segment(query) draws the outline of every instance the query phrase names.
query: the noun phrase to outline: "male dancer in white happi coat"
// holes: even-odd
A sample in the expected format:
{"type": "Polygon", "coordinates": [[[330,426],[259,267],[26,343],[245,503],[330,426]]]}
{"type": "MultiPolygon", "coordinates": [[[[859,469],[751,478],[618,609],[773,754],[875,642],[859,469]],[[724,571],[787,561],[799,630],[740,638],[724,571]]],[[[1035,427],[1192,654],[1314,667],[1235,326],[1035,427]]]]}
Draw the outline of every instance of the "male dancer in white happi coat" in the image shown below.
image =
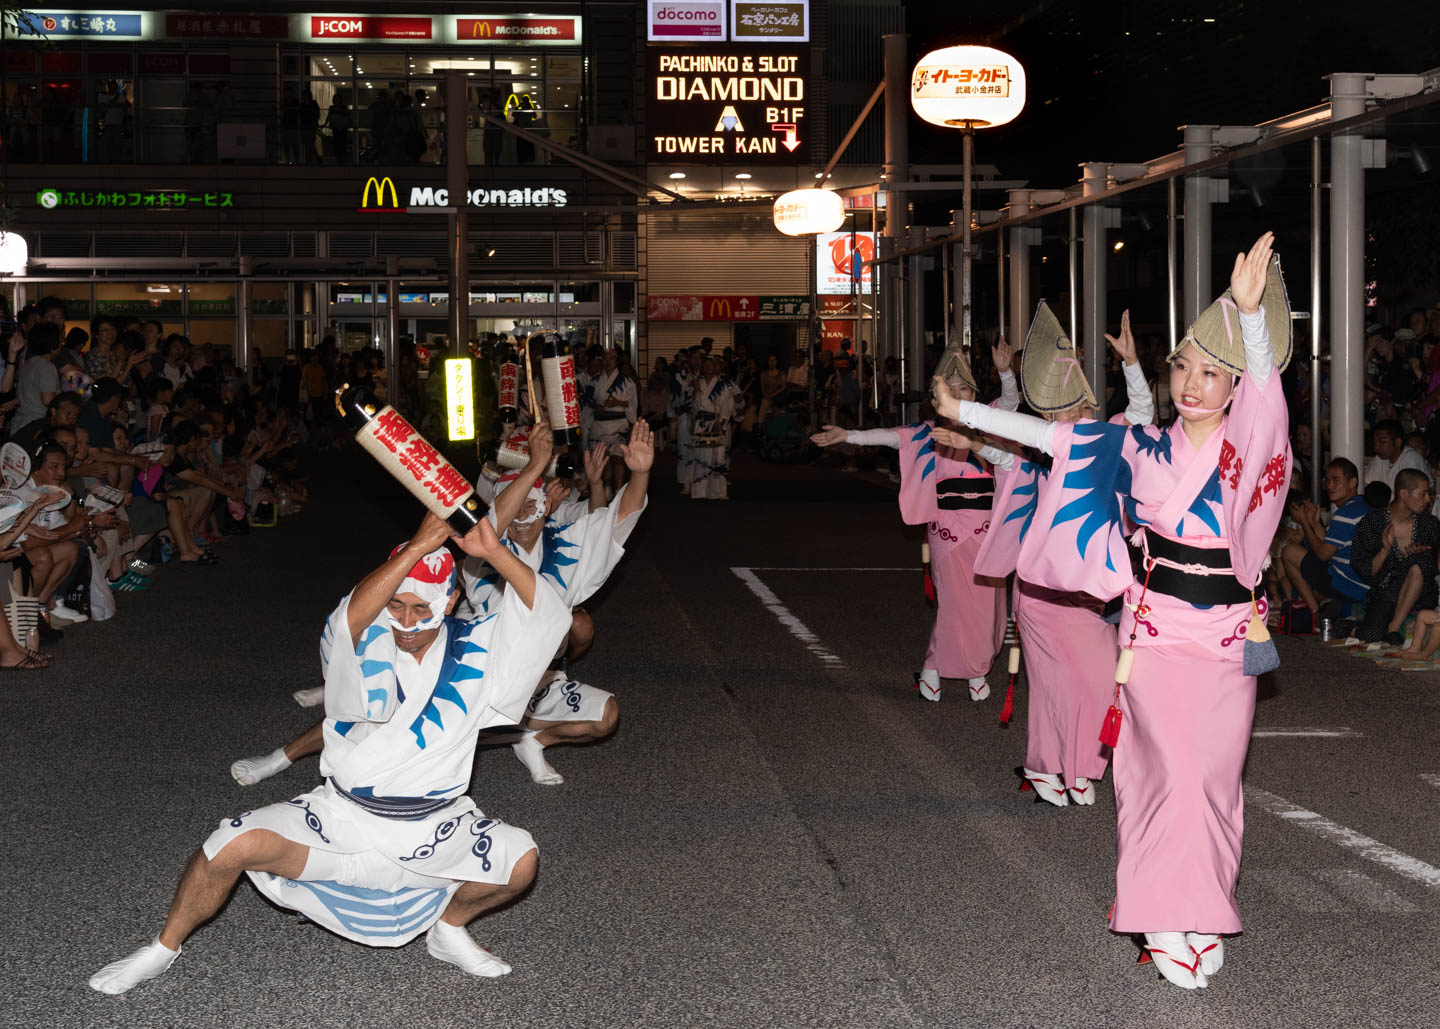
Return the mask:
{"type": "MultiPolygon", "coordinates": [[[[587,477],[591,478],[592,502],[588,512],[560,503],[565,488],[556,481],[543,488],[537,476],[548,464],[548,449],[539,436],[532,444],[531,463],[525,470],[500,478],[490,516],[505,527],[504,542],[575,610],[571,632],[538,682],[522,724],[527,732],[512,748],[537,785],[559,785],[565,780],[542,756],[548,745],[597,742],[610,736],[618,726],[618,706],[613,694],[570,678],[566,665],[567,650],[575,655],[587,648],[594,629],[579,605],[599,590],[624,555],[624,547],[648,502],[648,479],[653,460],[653,432],[644,420],[634,424],[628,442],[619,446],[631,477],[608,505],[596,506],[593,499],[606,458],[594,450],[586,459],[587,477]]],[[[476,612],[493,610],[505,588],[497,572],[478,559],[465,560],[461,576],[470,602],[476,612]]]]}
{"type": "Polygon", "coordinates": [[[305,795],[226,819],[190,859],[161,932],[151,943],[94,974],[88,985],[102,993],[119,994],[168,970],[190,932],[217,913],[244,872],[268,898],[347,938],[373,946],[401,946],[428,929],[427,951],[473,975],[495,978],[511,968],[476,944],[464,927],[481,914],[519,896],[534,880],[538,858],[529,833],[484,815],[467,795],[478,735],[483,728],[518,723],[546,664],[569,628],[570,612],[553,588],[501,543],[487,520],[460,539],[444,522],[429,514],[417,533],[355,587],[331,615],[322,638],[326,713],[321,770],[326,783],[305,795]],[[509,586],[491,613],[470,622],[448,617],[458,599],[453,558],[443,545],[452,538],[465,554],[488,561],[509,586]]]}

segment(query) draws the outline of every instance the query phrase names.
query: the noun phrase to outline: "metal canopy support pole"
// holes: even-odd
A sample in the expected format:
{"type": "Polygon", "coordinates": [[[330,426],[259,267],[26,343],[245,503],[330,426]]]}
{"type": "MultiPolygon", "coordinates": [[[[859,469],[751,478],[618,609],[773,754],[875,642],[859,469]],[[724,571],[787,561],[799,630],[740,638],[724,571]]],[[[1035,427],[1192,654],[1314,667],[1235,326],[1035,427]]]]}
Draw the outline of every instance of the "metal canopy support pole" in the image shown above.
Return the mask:
{"type": "Polygon", "coordinates": [[[1168,332],[1169,352],[1173,353],[1178,344],[1178,329],[1177,260],[1176,245],[1178,232],[1177,228],[1178,216],[1175,178],[1170,178],[1167,182],[1167,280],[1168,306],[1168,332]]]}
{"type": "MultiPolygon", "coordinates": [[[[884,127],[886,200],[885,235],[887,256],[901,246],[908,233],[908,199],[904,190],[894,187],[909,180],[908,151],[908,123],[909,73],[906,34],[887,34],[883,36],[884,74],[884,127]]],[[[887,274],[883,299],[889,309],[885,319],[894,351],[902,356],[902,381],[906,392],[916,393],[923,389],[924,368],[919,326],[907,326],[907,310],[903,290],[896,289],[892,274],[887,274]]],[[[907,405],[905,418],[918,421],[918,405],[907,405]]],[[[900,268],[901,283],[911,268],[900,268]]]]}
{"type": "MultiPolygon", "coordinates": [[[[1203,176],[1191,176],[1185,179],[1183,287],[1183,308],[1184,324],[1190,325],[1214,298],[1211,285],[1212,261],[1212,244],[1211,179],[1203,176]]],[[[1185,164],[1194,164],[1211,159],[1215,125],[1188,125],[1183,128],[1185,164]]]]}
{"type": "Polygon", "coordinates": [[[997,324],[998,334],[996,342],[1005,336],[1007,319],[1006,314],[1006,269],[1005,248],[1006,233],[996,231],[995,237],[996,244],[997,294],[997,324]]]}
{"type": "Polygon", "coordinates": [[[464,353],[469,334],[468,199],[468,156],[467,152],[468,100],[465,74],[459,71],[448,71],[446,77],[446,136],[448,203],[452,210],[448,216],[450,233],[450,330],[453,353],[458,357],[464,353]]]}
{"type": "Polygon", "coordinates": [[[1078,292],[1079,288],[1077,270],[1077,208],[1071,207],[1068,212],[1069,226],[1068,244],[1069,332],[1072,343],[1079,339],[1078,308],[1078,292]]]}
{"type": "MultiPolygon", "coordinates": [[[[942,259],[941,277],[943,314],[942,320],[944,345],[947,349],[958,334],[952,332],[952,325],[956,319],[955,297],[960,296],[959,281],[959,261],[952,257],[952,252],[955,248],[948,243],[940,247],[942,259]],[[956,281],[952,290],[952,274],[956,281]]],[[[952,218],[957,222],[959,216],[952,213],[952,218]]],[[[952,221],[952,235],[955,229],[952,221]]]]}
{"type": "Polygon", "coordinates": [[[1318,505],[1322,503],[1322,462],[1318,459],[1327,452],[1322,434],[1321,347],[1322,311],[1322,228],[1323,206],[1322,157],[1321,139],[1317,136],[1311,140],[1311,202],[1310,247],[1311,296],[1309,325],[1311,345],[1310,387],[1311,401],[1310,417],[1312,432],[1311,489],[1312,501],[1318,505]]]}
{"type": "MultiPolygon", "coordinates": [[[[926,335],[925,330],[925,272],[927,259],[921,252],[902,259],[907,263],[906,317],[907,329],[906,343],[907,357],[918,388],[923,394],[926,383],[924,378],[926,369],[925,352],[926,335]]],[[[911,229],[909,245],[913,247],[924,244],[925,231],[923,227],[917,226],[911,229]]],[[[919,399],[916,405],[916,421],[920,420],[919,399]]]]}
{"type": "MultiPolygon", "coordinates": [[[[253,306],[250,276],[253,272],[253,258],[240,258],[240,276],[237,286],[238,336],[235,359],[237,369],[243,372],[249,369],[249,358],[253,333],[253,306]]],[[[293,339],[290,345],[295,346],[293,339]]]]}
{"type": "MultiPolygon", "coordinates": [[[[1026,225],[1009,228],[1010,302],[1009,324],[1011,332],[1010,341],[1017,347],[1022,347],[1028,334],[1030,314],[1032,308],[1029,257],[1029,248],[1034,230],[1026,225]]],[[[1013,215],[1031,210],[1031,190],[1009,190],[1009,206],[1013,215]]]]}
{"type": "Polygon", "coordinates": [[[391,255],[386,257],[386,271],[387,275],[386,288],[386,340],[382,352],[386,371],[392,382],[397,381],[395,369],[398,352],[399,316],[399,257],[391,255]]]}
{"type": "MultiPolygon", "coordinates": [[[[1364,172],[1363,139],[1357,132],[1336,134],[1331,138],[1330,253],[1330,287],[1331,347],[1330,392],[1331,456],[1348,458],[1362,469],[1364,453],[1363,425],[1364,267],[1364,172]]],[[[1365,113],[1367,75],[1361,74],[1330,75],[1332,120],[1338,121],[1365,113]]],[[[1318,454],[1322,443],[1316,438],[1314,445],[1318,454]]]]}
{"type": "Polygon", "coordinates": [[[1106,324],[1106,249],[1107,245],[1106,210],[1097,198],[1106,190],[1108,171],[1107,166],[1100,163],[1088,163],[1083,166],[1082,188],[1085,196],[1096,196],[1097,200],[1084,208],[1083,283],[1083,367],[1094,391],[1100,410],[1096,416],[1105,418],[1106,393],[1107,347],[1104,341],[1104,331],[1106,324]]]}

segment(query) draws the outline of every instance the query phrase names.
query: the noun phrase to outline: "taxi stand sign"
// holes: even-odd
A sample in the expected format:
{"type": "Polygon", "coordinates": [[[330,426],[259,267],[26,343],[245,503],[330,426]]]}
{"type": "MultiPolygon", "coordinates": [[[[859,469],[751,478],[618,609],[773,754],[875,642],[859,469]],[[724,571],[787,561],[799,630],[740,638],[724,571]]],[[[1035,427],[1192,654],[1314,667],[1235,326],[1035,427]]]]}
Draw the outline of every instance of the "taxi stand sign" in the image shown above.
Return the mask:
{"type": "Polygon", "coordinates": [[[448,436],[451,441],[473,440],[475,436],[475,418],[473,394],[473,361],[469,358],[449,358],[444,363],[448,420],[448,436]]]}

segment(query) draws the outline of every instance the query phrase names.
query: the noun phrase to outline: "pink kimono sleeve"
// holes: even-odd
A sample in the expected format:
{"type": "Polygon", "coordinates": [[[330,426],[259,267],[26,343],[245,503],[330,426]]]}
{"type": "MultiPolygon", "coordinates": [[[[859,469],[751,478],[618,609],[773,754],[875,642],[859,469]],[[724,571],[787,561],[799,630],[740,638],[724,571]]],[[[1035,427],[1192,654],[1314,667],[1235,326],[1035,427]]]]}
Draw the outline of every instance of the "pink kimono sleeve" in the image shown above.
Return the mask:
{"type": "Polygon", "coordinates": [[[1018,456],[1009,470],[996,466],[994,472],[997,488],[990,525],[976,557],[975,572],[981,576],[1004,578],[1016,570],[1022,542],[1033,520],[1038,499],[1037,489],[1049,469],[1018,456]]]}
{"type": "Polygon", "coordinates": [[[908,524],[926,524],[937,519],[939,514],[936,490],[938,457],[932,434],[933,424],[926,422],[918,425],[902,427],[895,429],[900,438],[899,457],[901,477],[899,504],[903,520],[908,524]]]}
{"type": "Polygon", "coordinates": [[[1283,515],[1289,487],[1293,459],[1288,439],[1288,414],[1279,374],[1274,372],[1264,387],[1257,385],[1248,374],[1241,376],[1226,424],[1218,465],[1224,518],[1233,569],[1241,583],[1252,587],[1260,582],[1263,565],[1283,515]]]}

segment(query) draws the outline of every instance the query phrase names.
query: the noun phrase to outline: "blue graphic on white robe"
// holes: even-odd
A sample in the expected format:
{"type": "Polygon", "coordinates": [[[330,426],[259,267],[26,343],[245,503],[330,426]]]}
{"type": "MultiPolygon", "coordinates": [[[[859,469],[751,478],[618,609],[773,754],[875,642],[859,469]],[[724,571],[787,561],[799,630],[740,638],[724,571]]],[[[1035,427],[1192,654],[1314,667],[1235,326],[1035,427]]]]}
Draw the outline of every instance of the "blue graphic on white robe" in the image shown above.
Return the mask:
{"type": "MultiPolygon", "coordinates": [[[[1223,509],[1218,465],[1205,486],[1195,498],[1187,510],[1187,516],[1194,515],[1217,537],[1222,535],[1217,512],[1223,509]]],[[[1176,529],[1176,537],[1184,537],[1185,518],[1182,518],[1176,529]]]]}
{"type": "Polygon", "coordinates": [[[1155,437],[1145,431],[1147,427],[1138,425],[1130,428],[1131,437],[1135,440],[1138,453],[1157,461],[1162,461],[1167,464],[1172,464],[1172,453],[1170,433],[1162,429],[1155,437]]]}
{"type": "Polygon", "coordinates": [[[539,573],[554,583],[562,594],[569,588],[565,578],[569,573],[568,569],[578,562],[578,558],[569,552],[579,550],[579,545],[565,538],[564,534],[571,525],[557,525],[547,522],[542,531],[542,560],[539,573]]]}
{"type": "Polygon", "coordinates": [[[251,873],[284,882],[287,892],[282,898],[286,903],[321,925],[357,940],[380,939],[402,936],[433,921],[452,892],[446,888],[412,888],[392,892],[339,884],[329,881],[287,881],[261,873],[251,873]],[[301,896],[290,897],[289,889],[300,891],[301,896]]]}
{"type": "Polygon", "coordinates": [[[458,709],[460,716],[468,712],[468,707],[460,691],[459,684],[484,678],[484,671],[470,662],[472,655],[484,655],[487,649],[470,639],[487,619],[472,624],[448,617],[447,624],[450,630],[449,642],[436,684],[420,715],[415,718],[410,727],[420,750],[427,747],[426,733],[431,724],[440,732],[444,732],[446,711],[450,708],[458,709]]]}
{"type": "MultiPolygon", "coordinates": [[[[1083,491],[1080,495],[1056,511],[1053,526],[1083,518],[1076,535],[1076,547],[1083,561],[1090,540],[1099,531],[1107,532],[1120,521],[1119,493],[1128,494],[1131,489],[1131,469],[1124,460],[1122,451],[1125,428],[1101,422],[1079,422],[1074,427],[1069,456],[1071,466],[1063,481],[1064,489],[1083,491]],[[1088,459],[1082,468],[1075,465],[1088,459]]],[[[1113,558],[1106,549],[1106,568],[1114,572],[1113,558]]]]}
{"type": "Polygon", "coordinates": [[[1022,476],[1030,476],[1029,480],[1012,491],[1012,497],[1023,499],[1019,505],[1007,516],[1002,524],[1006,524],[1018,518],[1023,519],[1019,532],[1019,540],[1023,541],[1032,523],[1038,507],[1038,489],[1041,478],[1048,479],[1050,469],[1044,465],[1022,459],[1018,472],[1022,476]]]}

